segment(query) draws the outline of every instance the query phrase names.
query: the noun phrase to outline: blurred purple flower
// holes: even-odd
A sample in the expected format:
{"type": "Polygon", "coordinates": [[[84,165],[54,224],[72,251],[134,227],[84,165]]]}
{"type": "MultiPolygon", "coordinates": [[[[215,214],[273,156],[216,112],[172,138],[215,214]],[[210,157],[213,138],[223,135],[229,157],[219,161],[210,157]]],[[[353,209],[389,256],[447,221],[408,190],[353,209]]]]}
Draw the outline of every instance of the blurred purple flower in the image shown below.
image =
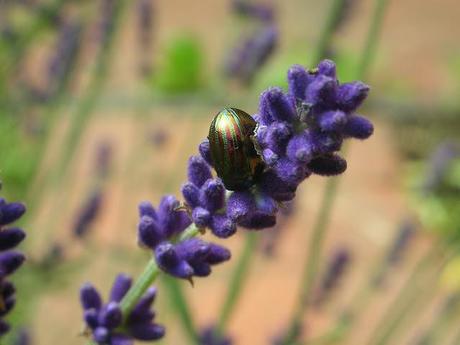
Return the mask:
{"type": "Polygon", "coordinates": [[[156,128],[149,133],[149,139],[152,144],[156,147],[161,148],[167,141],[169,137],[169,135],[167,131],[161,128],[156,128]]]}
{"type": "Polygon", "coordinates": [[[403,257],[407,252],[410,245],[416,235],[417,227],[415,223],[412,219],[408,218],[401,222],[394,238],[387,251],[383,261],[381,269],[375,274],[373,281],[374,286],[381,286],[384,282],[388,272],[391,268],[395,267],[402,261],[403,257]]]}
{"type": "Polygon", "coordinates": [[[265,23],[270,23],[274,21],[275,12],[273,7],[267,3],[251,3],[247,1],[243,0],[233,0],[231,4],[233,9],[237,14],[248,17],[257,19],[265,23]]]}
{"type": "Polygon", "coordinates": [[[97,189],[91,193],[91,194],[77,214],[72,231],[75,237],[82,238],[87,234],[91,226],[96,219],[100,212],[103,200],[103,195],[101,189],[97,189]]]}
{"type": "Polygon", "coordinates": [[[262,28],[247,38],[239,42],[237,46],[231,52],[227,54],[228,58],[224,63],[224,72],[227,77],[237,80],[243,84],[247,85],[251,84],[256,74],[268,60],[272,54],[278,42],[278,31],[273,24],[262,28]]]}
{"type": "Polygon", "coordinates": [[[75,21],[67,20],[60,23],[59,33],[53,54],[49,60],[47,78],[47,98],[51,97],[58,92],[67,76],[76,58],[80,44],[80,40],[82,33],[82,27],[81,23],[75,21]]]}
{"type": "Polygon", "coordinates": [[[201,332],[199,336],[199,344],[202,345],[231,345],[233,344],[232,340],[228,337],[218,335],[215,326],[211,326],[204,328],[201,332]]]}
{"type": "Polygon", "coordinates": [[[439,189],[442,185],[446,174],[449,168],[456,159],[460,158],[460,143],[452,140],[446,140],[438,145],[429,159],[428,168],[424,182],[422,188],[423,192],[429,193],[433,192],[439,189]]]}
{"type": "Polygon", "coordinates": [[[103,46],[107,44],[111,33],[114,27],[115,13],[116,12],[117,0],[100,0],[100,11],[99,15],[100,15],[98,26],[98,38],[103,46]]]}
{"type": "Polygon", "coordinates": [[[165,333],[164,327],[154,323],[155,314],[151,309],[156,293],[156,288],[150,288],[127,316],[122,315],[119,303],[130,288],[132,283],[131,278],[123,274],[119,274],[116,278],[112,288],[108,304],[103,304],[101,296],[98,292],[92,285],[88,283],[83,286],[80,291],[80,298],[84,313],[84,320],[93,340],[98,344],[111,345],[129,345],[134,343],[134,340],[149,341],[157,340],[163,337],[165,333]]]}
{"type": "Polygon", "coordinates": [[[97,144],[96,150],[95,169],[96,175],[100,178],[106,178],[110,170],[110,167],[113,154],[113,149],[112,144],[109,140],[105,140],[97,144]]]}
{"type": "Polygon", "coordinates": [[[15,340],[13,344],[16,345],[32,345],[31,337],[30,333],[28,329],[22,328],[18,333],[15,340]]]}
{"type": "Polygon", "coordinates": [[[142,74],[148,74],[151,70],[151,57],[152,35],[153,22],[154,10],[152,0],[138,0],[137,7],[138,26],[139,46],[139,50],[141,55],[140,59],[141,66],[140,66],[142,74]]]}
{"type": "Polygon", "coordinates": [[[327,266],[323,276],[320,280],[320,284],[315,297],[313,303],[316,307],[320,307],[323,302],[329,297],[334,289],[338,286],[339,282],[342,278],[350,264],[351,260],[351,254],[349,250],[345,248],[341,248],[335,252],[331,258],[327,266]]]}

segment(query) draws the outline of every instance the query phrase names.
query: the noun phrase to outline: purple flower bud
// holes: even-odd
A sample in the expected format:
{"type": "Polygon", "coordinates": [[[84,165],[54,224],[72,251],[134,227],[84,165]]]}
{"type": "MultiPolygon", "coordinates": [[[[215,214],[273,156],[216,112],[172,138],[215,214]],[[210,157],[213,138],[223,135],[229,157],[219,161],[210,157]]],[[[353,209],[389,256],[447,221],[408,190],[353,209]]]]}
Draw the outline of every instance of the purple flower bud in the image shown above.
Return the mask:
{"type": "Polygon", "coordinates": [[[308,164],[308,169],[312,171],[313,173],[324,176],[331,176],[338,175],[342,173],[346,170],[347,166],[346,160],[335,154],[320,156],[311,160],[308,164]]]}
{"type": "Polygon", "coordinates": [[[139,211],[139,214],[142,218],[142,216],[147,216],[152,218],[156,220],[158,220],[158,216],[153,206],[150,202],[146,201],[144,201],[140,203],[138,207],[139,211]]]}
{"type": "Polygon", "coordinates": [[[121,323],[122,319],[122,315],[121,311],[117,302],[110,302],[102,309],[98,317],[100,325],[110,329],[118,327],[121,323]]]}
{"type": "Polygon", "coordinates": [[[296,113],[287,97],[280,88],[274,87],[262,93],[260,103],[260,110],[259,114],[263,120],[262,121],[268,124],[274,121],[279,121],[292,122],[296,117],[296,113]]]}
{"type": "Polygon", "coordinates": [[[137,339],[141,340],[142,341],[150,341],[157,340],[165,336],[165,329],[163,326],[155,324],[135,324],[137,325],[131,327],[130,330],[131,334],[137,339]]]}
{"type": "Polygon", "coordinates": [[[227,213],[230,218],[235,221],[238,222],[248,216],[248,214],[255,211],[255,203],[254,199],[252,195],[249,191],[244,191],[240,192],[235,192],[231,194],[228,200],[227,205],[227,213]]]}
{"type": "Polygon", "coordinates": [[[208,139],[205,139],[204,141],[200,143],[199,148],[199,152],[201,156],[208,164],[212,166],[212,160],[211,155],[210,144],[208,139]]]}
{"type": "Polygon", "coordinates": [[[181,189],[184,198],[187,205],[193,208],[198,207],[200,204],[200,190],[197,186],[190,182],[186,182],[182,187],[182,191],[181,189]]]}
{"type": "Polygon", "coordinates": [[[212,178],[211,171],[209,166],[204,159],[199,156],[193,156],[189,159],[188,172],[188,177],[189,181],[198,187],[201,187],[207,180],[212,178]]]}
{"type": "Polygon", "coordinates": [[[120,302],[123,297],[128,291],[130,288],[132,283],[132,279],[128,276],[125,274],[119,274],[116,278],[112,287],[109,300],[112,302],[120,302]]]}
{"type": "Polygon", "coordinates": [[[21,266],[25,259],[25,257],[22,253],[15,251],[9,251],[1,253],[0,254],[0,277],[3,277],[11,274],[21,266]]]}
{"type": "Polygon", "coordinates": [[[12,203],[8,203],[2,198],[0,198],[0,226],[9,224],[17,220],[25,213],[26,209],[24,205],[25,204],[13,202],[12,203]]]}
{"type": "Polygon", "coordinates": [[[300,134],[293,137],[289,142],[287,149],[287,155],[290,160],[301,163],[307,163],[313,158],[316,153],[318,144],[314,141],[311,135],[310,136],[308,132],[304,132],[300,134]]]}
{"type": "Polygon", "coordinates": [[[215,212],[223,207],[225,202],[225,188],[223,184],[220,180],[214,180],[210,179],[204,184],[201,190],[200,197],[201,204],[205,208],[211,212],[215,212]]]}
{"type": "Polygon", "coordinates": [[[87,283],[82,286],[82,287],[80,291],[80,298],[81,304],[84,310],[92,309],[99,310],[102,306],[102,300],[99,294],[95,288],[91,285],[91,284],[87,283]]]}
{"type": "Polygon", "coordinates": [[[5,229],[0,231],[0,251],[8,250],[13,248],[17,246],[18,244],[22,242],[26,235],[24,231],[22,229],[16,228],[8,228],[10,229],[5,229]]]}
{"type": "Polygon", "coordinates": [[[233,235],[236,231],[236,225],[230,218],[225,215],[218,214],[214,214],[212,217],[210,225],[211,230],[215,236],[219,237],[220,238],[227,238],[233,235]]]}
{"type": "Polygon", "coordinates": [[[130,313],[126,318],[126,323],[121,327],[123,316],[118,302],[121,301],[124,296],[128,291],[131,285],[131,278],[123,274],[119,274],[116,278],[112,288],[111,295],[109,303],[103,305],[99,294],[94,287],[89,284],[85,284],[82,288],[80,292],[82,304],[84,311],[84,321],[92,332],[92,339],[99,344],[120,345],[132,344],[134,339],[141,340],[156,340],[160,338],[164,335],[164,328],[158,325],[153,322],[155,314],[151,309],[155,294],[155,288],[150,288],[138,302],[130,313]]]}
{"type": "Polygon", "coordinates": [[[209,225],[210,222],[212,217],[211,213],[207,210],[201,207],[197,207],[193,209],[192,214],[192,219],[195,224],[200,228],[204,228],[209,225]]]}
{"type": "Polygon", "coordinates": [[[337,86],[337,81],[333,78],[320,74],[307,86],[306,92],[306,102],[320,106],[324,106],[332,103],[335,101],[337,86]]]}
{"type": "Polygon", "coordinates": [[[338,89],[338,94],[337,96],[339,105],[342,110],[346,112],[351,112],[356,110],[362,103],[366,98],[370,89],[368,85],[358,81],[346,83],[340,85],[338,89]]]}
{"type": "Polygon", "coordinates": [[[191,223],[189,218],[186,212],[178,210],[180,204],[178,200],[172,195],[168,195],[163,197],[159,205],[157,214],[160,228],[164,238],[168,238],[183,231],[191,223]]]}
{"type": "Polygon", "coordinates": [[[154,248],[158,243],[162,241],[164,237],[156,220],[148,216],[142,216],[138,225],[138,238],[139,244],[147,247],[154,248]]]}
{"type": "Polygon", "coordinates": [[[259,182],[259,187],[260,191],[270,196],[279,202],[284,201],[288,201],[292,200],[295,196],[297,185],[288,183],[280,178],[274,171],[269,171],[264,173],[259,182]]]}
{"type": "Polygon", "coordinates": [[[367,119],[361,116],[356,115],[348,117],[348,118],[344,128],[344,135],[350,137],[358,139],[366,139],[372,135],[374,130],[372,123],[367,119]]]}
{"type": "Polygon", "coordinates": [[[193,269],[185,260],[181,259],[173,244],[168,242],[164,242],[155,247],[155,255],[156,261],[158,265],[161,269],[167,273],[179,278],[186,279],[192,277],[194,273],[193,269]]]}
{"type": "Polygon", "coordinates": [[[292,185],[297,185],[305,178],[306,174],[304,166],[290,160],[286,158],[281,158],[283,159],[279,159],[274,167],[274,170],[279,177],[286,183],[292,185]]]}
{"type": "Polygon", "coordinates": [[[336,67],[334,62],[330,60],[326,59],[319,63],[317,68],[319,74],[323,75],[336,79],[336,67]]]}
{"type": "Polygon", "coordinates": [[[296,99],[305,100],[306,96],[305,92],[306,92],[307,87],[312,80],[312,78],[309,73],[305,69],[305,68],[299,65],[294,65],[289,69],[287,78],[288,80],[289,90],[289,94],[293,96],[295,100],[296,99]]]}
{"type": "Polygon", "coordinates": [[[347,122],[347,118],[345,113],[341,111],[329,111],[322,114],[319,123],[320,128],[325,131],[338,131],[342,129],[343,127],[347,122]]]}

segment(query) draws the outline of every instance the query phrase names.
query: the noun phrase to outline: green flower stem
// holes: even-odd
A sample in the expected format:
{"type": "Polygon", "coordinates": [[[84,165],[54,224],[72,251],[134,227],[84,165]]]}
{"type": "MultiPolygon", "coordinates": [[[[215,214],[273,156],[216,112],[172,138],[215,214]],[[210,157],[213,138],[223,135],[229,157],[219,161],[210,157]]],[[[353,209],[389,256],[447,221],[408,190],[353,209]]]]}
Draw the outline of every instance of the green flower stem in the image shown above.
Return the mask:
{"type": "MultiPolygon", "coordinates": [[[[428,328],[423,334],[414,344],[419,345],[425,344],[429,345],[434,344],[445,344],[446,342],[444,336],[447,332],[451,324],[455,321],[455,317],[459,315],[460,297],[460,293],[457,291],[444,298],[443,304],[441,310],[435,315],[431,324],[428,328]]],[[[454,326],[458,327],[457,321],[454,326]]]]}
{"type": "Polygon", "coordinates": [[[178,315],[182,325],[189,339],[192,344],[199,345],[199,339],[193,319],[188,304],[186,297],[182,288],[182,282],[177,279],[177,278],[166,275],[162,276],[162,281],[168,293],[171,305],[176,311],[178,315]]]}
{"type": "MultiPolygon", "coordinates": [[[[152,258],[148,263],[144,270],[124,297],[120,303],[122,313],[125,318],[129,315],[139,300],[153,283],[161,272],[154,258],[152,258]]],[[[180,242],[185,240],[196,236],[200,233],[198,229],[193,222],[181,235],[177,241],[180,242]]]]}
{"type": "Polygon", "coordinates": [[[457,327],[457,330],[453,338],[451,343],[448,344],[450,345],[456,345],[460,344],[460,327],[457,327]]]}
{"type": "Polygon", "coordinates": [[[317,65],[320,61],[325,56],[330,43],[334,34],[336,28],[336,24],[341,14],[344,4],[345,0],[333,0],[332,4],[329,11],[325,24],[323,28],[316,46],[312,61],[313,66],[317,65]]]}
{"type": "Polygon", "coordinates": [[[334,201],[339,180],[336,176],[335,178],[331,178],[326,182],[326,186],[318,217],[312,231],[312,237],[309,243],[306,253],[304,269],[301,280],[300,292],[291,321],[283,343],[286,344],[292,344],[297,338],[302,324],[303,318],[309,306],[311,294],[314,282],[319,266],[322,248],[334,201]]]}
{"type": "Polygon", "coordinates": [[[253,231],[247,231],[245,235],[246,236],[244,246],[230,280],[226,296],[220,312],[220,314],[217,326],[217,332],[220,334],[224,334],[225,329],[241,295],[244,285],[247,281],[251,260],[256,249],[258,234],[253,231]]]}
{"type": "Polygon", "coordinates": [[[374,10],[372,15],[370,27],[366,39],[365,44],[358,67],[356,78],[360,80],[365,77],[368,73],[370,67],[375,58],[377,48],[380,37],[380,35],[383,25],[383,21],[386,11],[389,0],[375,0],[374,10]]]}
{"type": "MultiPolygon", "coordinates": [[[[443,249],[439,244],[432,246],[428,252],[421,258],[395,299],[388,306],[384,314],[373,331],[367,344],[377,344],[382,345],[388,342],[413,305],[424,291],[429,290],[435,290],[430,283],[436,282],[443,266],[445,265],[452,253],[447,253],[443,255],[443,249]],[[437,263],[434,273],[427,275],[426,270],[433,266],[433,262],[437,263]],[[440,263],[439,260],[439,255],[443,256],[440,263]]],[[[419,305],[425,305],[421,301],[419,305]]]]}

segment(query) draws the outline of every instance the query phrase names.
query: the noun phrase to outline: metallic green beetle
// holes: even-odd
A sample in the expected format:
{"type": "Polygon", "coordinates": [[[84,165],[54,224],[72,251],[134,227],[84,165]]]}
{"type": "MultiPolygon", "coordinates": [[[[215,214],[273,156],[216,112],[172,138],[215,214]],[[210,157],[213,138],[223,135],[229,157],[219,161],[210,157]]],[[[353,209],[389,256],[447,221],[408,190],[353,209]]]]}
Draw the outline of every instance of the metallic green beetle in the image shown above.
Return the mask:
{"type": "Polygon", "coordinates": [[[228,190],[239,191],[247,189],[253,185],[264,169],[264,165],[254,146],[253,138],[257,125],[257,123],[250,115],[243,111],[235,108],[223,108],[214,118],[210,126],[208,138],[210,143],[211,156],[215,170],[228,190]]]}

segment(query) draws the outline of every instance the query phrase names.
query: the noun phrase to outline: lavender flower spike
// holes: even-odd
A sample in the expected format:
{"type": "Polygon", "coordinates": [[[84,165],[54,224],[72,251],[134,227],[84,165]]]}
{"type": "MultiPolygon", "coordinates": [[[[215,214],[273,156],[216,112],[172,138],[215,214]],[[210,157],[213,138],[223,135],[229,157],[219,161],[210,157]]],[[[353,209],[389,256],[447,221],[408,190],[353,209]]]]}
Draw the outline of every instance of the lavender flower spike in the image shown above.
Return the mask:
{"type": "Polygon", "coordinates": [[[80,298],[84,313],[84,320],[87,326],[87,330],[90,334],[92,339],[98,344],[111,345],[127,345],[134,344],[134,340],[149,341],[157,340],[163,337],[165,333],[164,327],[154,323],[155,314],[151,309],[156,293],[155,288],[150,288],[138,302],[129,315],[125,318],[126,322],[123,324],[123,316],[120,307],[120,302],[131,286],[131,278],[123,274],[119,274],[116,278],[111,291],[109,302],[104,305],[97,290],[90,284],[84,284],[80,291],[80,298]]]}
{"type": "Polygon", "coordinates": [[[237,80],[243,84],[248,85],[252,83],[256,74],[268,60],[277,46],[278,40],[278,32],[274,25],[268,25],[248,37],[238,44],[230,54],[228,54],[229,58],[225,63],[224,72],[226,76],[237,80]]]}

